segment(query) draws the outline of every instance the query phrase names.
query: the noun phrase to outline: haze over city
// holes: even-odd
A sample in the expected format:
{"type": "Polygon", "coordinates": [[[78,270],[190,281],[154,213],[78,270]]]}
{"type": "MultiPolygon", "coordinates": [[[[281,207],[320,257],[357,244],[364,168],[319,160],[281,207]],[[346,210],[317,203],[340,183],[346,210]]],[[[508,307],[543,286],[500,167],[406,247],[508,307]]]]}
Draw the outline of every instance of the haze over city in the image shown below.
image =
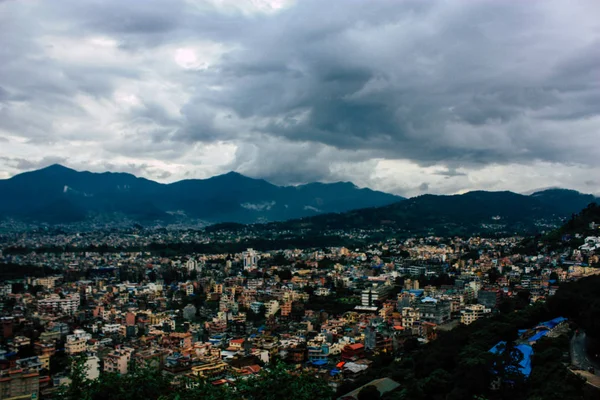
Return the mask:
{"type": "Polygon", "coordinates": [[[600,2],[588,1],[332,1],[147,0],[143,1],[8,1],[0,1],[0,179],[56,163],[79,170],[128,172],[162,182],[208,177],[232,171],[285,186],[310,182],[352,181],[357,185],[404,196],[427,193],[450,194],[479,189],[524,192],[547,187],[562,187],[599,194],[599,127],[600,2]]]}

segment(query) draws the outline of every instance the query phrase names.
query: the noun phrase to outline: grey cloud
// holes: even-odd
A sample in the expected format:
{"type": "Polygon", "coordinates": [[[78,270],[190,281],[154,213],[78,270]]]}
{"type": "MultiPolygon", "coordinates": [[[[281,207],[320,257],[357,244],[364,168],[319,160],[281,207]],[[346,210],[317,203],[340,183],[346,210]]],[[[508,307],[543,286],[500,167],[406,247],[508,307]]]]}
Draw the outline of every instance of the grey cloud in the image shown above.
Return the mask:
{"type": "Polygon", "coordinates": [[[447,168],[447,169],[439,171],[434,172],[433,174],[436,175],[444,176],[447,178],[451,178],[461,176],[467,176],[467,174],[466,173],[457,171],[456,168],[447,168]]]}
{"type": "MultiPolygon", "coordinates": [[[[372,174],[378,159],[407,160],[423,166],[438,166],[443,169],[434,173],[452,181],[493,164],[578,163],[597,166],[600,86],[596,76],[600,58],[599,2],[588,0],[565,6],[563,1],[530,2],[414,1],[382,2],[301,0],[290,8],[271,15],[249,15],[240,10],[224,13],[208,2],[172,0],[82,2],[72,0],[56,3],[39,3],[39,8],[23,7],[17,2],[2,2],[0,18],[0,129],[35,143],[61,143],[94,141],[104,157],[141,157],[176,163],[196,143],[228,142],[238,146],[231,169],[283,183],[352,178],[351,173],[364,182],[373,182],[372,174]],[[153,59],[152,63],[98,65],[73,62],[49,56],[48,38],[66,36],[73,39],[99,36],[113,39],[132,56],[168,47],[169,51],[201,41],[214,41],[229,47],[225,54],[203,70],[176,71],[173,59],[153,59]],[[177,112],[168,111],[150,92],[138,105],[126,110],[114,103],[113,93],[124,84],[142,86],[150,76],[166,85],[180,86],[186,100],[177,112]],[[93,129],[93,121],[105,119],[78,102],[81,93],[110,108],[119,121],[108,126],[105,136],[93,129]],[[91,121],[92,129],[77,134],[62,130],[62,120],[91,121]],[[34,23],[44,14],[49,24],[34,23]]],[[[418,181],[409,188],[416,191],[418,181]]]]}
{"type": "Polygon", "coordinates": [[[33,170],[43,168],[55,164],[63,164],[67,162],[67,158],[61,157],[52,156],[48,156],[38,160],[31,160],[20,158],[14,158],[1,156],[0,159],[5,162],[13,168],[22,171],[33,170]]]}
{"type": "MultiPolygon", "coordinates": [[[[353,23],[341,23],[334,17],[323,22],[318,18],[307,22],[284,15],[256,28],[255,33],[242,41],[246,46],[230,54],[224,67],[227,78],[225,89],[208,98],[197,98],[187,106],[187,114],[207,103],[234,110],[241,118],[262,117],[271,122],[257,129],[264,133],[292,140],[316,142],[342,149],[370,149],[373,156],[409,159],[425,165],[440,163],[454,166],[491,163],[528,162],[539,160],[566,162],[582,149],[552,145],[564,133],[561,128],[538,130],[533,127],[544,114],[560,110],[575,119],[588,114],[591,109],[574,89],[582,85],[590,87],[590,79],[579,80],[572,69],[575,64],[587,70],[595,64],[596,52],[574,54],[566,48],[556,54],[545,48],[544,41],[552,41],[557,34],[540,18],[529,19],[539,12],[554,13],[532,4],[498,3],[457,3],[448,9],[434,2],[418,6],[417,12],[422,21],[415,21],[415,3],[382,7],[365,14],[360,4],[352,2],[343,12],[341,18],[352,16],[353,23]],[[570,75],[570,86],[555,80],[556,74],[570,75]],[[303,112],[307,117],[294,125],[286,122],[303,112]],[[271,36],[278,27],[290,34],[271,36]],[[434,21],[441,14],[447,18],[434,21]],[[380,34],[387,29],[390,35],[380,34]]],[[[307,0],[288,13],[301,16],[318,5],[307,0]]],[[[330,15],[328,4],[319,3],[324,15],[330,15]]],[[[203,141],[203,135],[191,136],[203,141]]]]}

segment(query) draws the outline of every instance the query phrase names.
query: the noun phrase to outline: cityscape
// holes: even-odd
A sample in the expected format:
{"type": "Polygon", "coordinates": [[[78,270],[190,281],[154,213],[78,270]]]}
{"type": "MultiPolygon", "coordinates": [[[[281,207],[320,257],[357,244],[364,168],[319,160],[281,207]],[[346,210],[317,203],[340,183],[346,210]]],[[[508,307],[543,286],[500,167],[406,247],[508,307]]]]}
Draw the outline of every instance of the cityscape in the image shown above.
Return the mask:
{"type": "MultiPolygon", "coordinates": [[[[594,203],[577,217],[588,225],[562,235],[560,248],[551,243],[549,234],[539,239],[534,254],[526,248],[527,237],[433,237],[389,238],[355,248],[339,247],[278,249],[261,251],[250,248],[240,252],[182,253],[152,247],[152,243],[209,243],[223,238],[240,239],[232,232],[215,236],[215,232],[142,228],[79,233],[10,232],[2,234],[1,266],[2,335],[0,392],[3,398],[60,398],[61,389],[73,384],[73,360],[82,360],[84,379],[93,381],[109,375],[126,376],[148,370],[168,378],[171,386],[199,380],[215,387],[225,386],[235,391],[241,380],[265,379],[265,372],[279,366],[317,378],[334,398],[356,398],[365,387],[375,386],[387,398],[403,398],[415,389],[406,388],[406,376],[397,378],[393,369],[457,331],[476,336],[478,330],[493,329],[481,322],[501,321],[512,314],[525,315],[524,320],[547,317],[511,327],[512,346],[520,353],[516,371],[525,381],[541,369],[535,358],[539,344],[559,347],[560,340],[567,341],[558,365],[593,388],[598,386],[597,359],[588,354],[585,324],[571,309],[567,314],[550,314],[555,309],[564,309],[564,305],[550,303],[564,285],[588,281],[599,283],[599,226],[588,219],[599,214],[594,203]],[[124,245],[146,249],[128,252],[120,250],[124,245]],[[100,251],[89,251],[92,243],[106,246],[100,251]],[[56,251],[69,245],[74,251],[56,251]],[[55,249],[49,253],[36,247],[55,249]]],[[[492,374],[484,391],[492,398],[513,387],[492,374]]],[[[489,344],[488,354],[502,354],[508,337],[489,344]]]]}
{"type": "Polygon", "coordinates": [[[559,1],[455,0],[0,0],[0,400],[600,400],[600,2],[596,0],[559,1]]]}

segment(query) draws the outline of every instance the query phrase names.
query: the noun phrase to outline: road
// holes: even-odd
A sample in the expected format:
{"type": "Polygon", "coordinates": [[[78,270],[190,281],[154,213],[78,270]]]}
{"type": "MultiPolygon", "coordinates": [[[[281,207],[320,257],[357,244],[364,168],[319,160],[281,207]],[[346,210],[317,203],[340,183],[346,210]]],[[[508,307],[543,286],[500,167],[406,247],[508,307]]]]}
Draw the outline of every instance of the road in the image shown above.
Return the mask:
{"type": "Polygon", "coordinates": [[[574,371],[588,380],[589,383],[597,387],[600,387],[600,365],[588,357],[586,350],[586,336],[585,332],[581,332],[578,334],[574,335],[571,341],[570,346],[571,362],[574,367],[586,372],[574,371]],[[595,375],[587,372],[590,367],[595,368],[595,375]]]}

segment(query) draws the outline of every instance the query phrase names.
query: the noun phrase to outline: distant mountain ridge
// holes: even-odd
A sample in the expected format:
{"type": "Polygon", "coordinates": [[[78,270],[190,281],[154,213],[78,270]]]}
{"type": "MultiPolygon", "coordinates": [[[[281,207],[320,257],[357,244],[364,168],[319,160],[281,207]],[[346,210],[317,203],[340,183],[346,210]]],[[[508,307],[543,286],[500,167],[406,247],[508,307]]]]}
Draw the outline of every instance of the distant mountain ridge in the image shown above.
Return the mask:
{"type": "Polygon", "coordinates": [[[62,224],[83,221],[97,215],[115,219],[124,218],[142,222],[158,221],[162,223],[178,220],[201,220],[210,223],[227,222],[250,223],[277,221],[317,215],[322,213],[343,212],[354,209],[387,205],[405,199],[401,197],[368,189],[360,189],[350,183],[344,182],[328,184],[322,183],[313,183],[297,186],[276,186],[264,180],[250,178],[234,172],[205,179],[190,179],[167,184],[163,184],[129,174],[108,172],[103,173],[81,172],[59,165],[53,165],[46,168],[17,175],[9,179],[0,180],[0,218],[7,217],[26,221],[62,224]]]}

